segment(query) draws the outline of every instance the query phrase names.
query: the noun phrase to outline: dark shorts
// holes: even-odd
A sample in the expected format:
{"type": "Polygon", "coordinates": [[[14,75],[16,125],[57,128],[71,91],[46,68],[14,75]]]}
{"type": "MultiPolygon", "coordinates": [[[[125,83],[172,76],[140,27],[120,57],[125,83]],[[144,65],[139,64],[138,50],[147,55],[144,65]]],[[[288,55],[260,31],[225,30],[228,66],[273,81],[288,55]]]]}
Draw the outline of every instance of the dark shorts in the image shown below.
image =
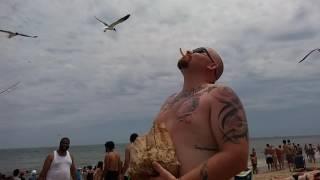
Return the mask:
{"type": "Polygon", "coordinates": [[[286,155],[286,158],[287,162],[292,164],[293,162],[294,164],[294,159],[293,155],[286,155]]]}
{"type": "Polygon", "coordinates": [[[273,158],[271,157],[267,157],[266,160],[267,165],[268,164],[272,164],[273,162],[273,158]]]}
{"type": "Polygon", "coordinates": [[[105,180],[118,180],[118,177],[119,175],[118,171],[107,171],[106,175],[105,176],[105,180]]]}

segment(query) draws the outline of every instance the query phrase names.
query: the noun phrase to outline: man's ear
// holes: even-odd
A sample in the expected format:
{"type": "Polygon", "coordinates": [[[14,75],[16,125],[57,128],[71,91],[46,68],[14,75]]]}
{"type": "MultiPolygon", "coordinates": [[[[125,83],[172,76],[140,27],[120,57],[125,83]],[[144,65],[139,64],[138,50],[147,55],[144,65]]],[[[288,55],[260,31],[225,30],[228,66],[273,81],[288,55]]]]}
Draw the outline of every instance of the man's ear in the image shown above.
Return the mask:
{"type": "Polygon", "coordinates": [[[217,64],[215,63],[210,63],[207,67],[208,69],[213,70],[217,69],[217,64]]]}

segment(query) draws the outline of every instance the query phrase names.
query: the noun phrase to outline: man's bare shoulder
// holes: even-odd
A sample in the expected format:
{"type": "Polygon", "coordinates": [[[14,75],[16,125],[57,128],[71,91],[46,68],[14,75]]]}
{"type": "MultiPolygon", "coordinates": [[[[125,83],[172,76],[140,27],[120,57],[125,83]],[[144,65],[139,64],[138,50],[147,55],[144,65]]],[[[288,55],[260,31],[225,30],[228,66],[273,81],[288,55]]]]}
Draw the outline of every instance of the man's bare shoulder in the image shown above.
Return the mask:
{"type": "Polygon", "coordinates": [[[207,97],[211,97],[215,98],[220,97],[224,94],[228,92],[231,93],[235,94],[231,88],[225,85],[219,84],[210,84],[205,87],[205,88],[201,90],[199,94],[202,96],[205,95],[210,95],[207,97]]]}
{"type": "Polygon", "coordinates": [[[47,155],[46,160],[52,161],[54,159],[54,155],[55,154],[51,153],[47,155]]]}
{"type": "Polygon", "coordinates": [[[117,151],[113,151],[108,153],[104,156],[106,157],[115,158],[113,157],[118,157],[119,156],[120,158],[120,155],[117,151]]]}
{"type": "Polygon", "coordinates": [[[165,102],[166,103],[167,103],[171,101],[176,97],[178,93],[174,93],[169,96],[167,98],[165,102]]]}
{"type": "Polygon", "coordinates": [[[206,92],[210,92],[213,95],[218,95],[222,93],[233,93],[235,94],[232,88],[226,85],[220,84],[211,84],[207,86],[205,90],[206,92]]]}
{"type": "Polygon", "coordinates": [[[219,103],[225,104],[229,102],[229,103],[234,102],[240,103],[240,100],[238,96],[232,88],[228,86],[224,85],[211,85],[205,90],[211,95],[209,96],[213,98],[213,101],[217,101],[219,103]]]}
{"type": "Polygon", "coordinates": [[[174,93],[172,94],[168,97],[167,97],[165,101],[162,105],[160,109],[160,111],[163,111],[167,109],[170,104],[172,104],[172,103],[174,100],[177,94],[178,93],[174,93]]]}
{"type": "Polygon", "coordinates": [[[210,102],[211,110],[211,121],[214,125],[214,127],[223,141],[223,143],[230,142],[234,144],[238,144],[242,139],[247,140],[248,136],[248,129],[246,116],[244,108],[239,98],[234,91],[230,87],[223,85],[215,85],[215,90],[211,92],[210,97],[212,98],[210,102]]]}

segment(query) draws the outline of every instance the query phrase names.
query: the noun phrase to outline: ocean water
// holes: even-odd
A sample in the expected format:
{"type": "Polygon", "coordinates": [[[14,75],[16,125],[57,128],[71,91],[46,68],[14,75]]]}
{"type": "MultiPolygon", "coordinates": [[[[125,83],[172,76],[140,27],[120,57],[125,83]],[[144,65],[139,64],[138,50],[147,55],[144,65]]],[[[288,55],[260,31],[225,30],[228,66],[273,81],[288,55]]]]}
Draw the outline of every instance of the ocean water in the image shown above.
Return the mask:
{"type": "MultiPolygon", "coordinates": [[[[58,147],[45,147],[41,148],[31,148],[9,149],[0,149],[0,173],[11,174],[14,169],[31,170],[35,169],[38,172],[40,172],[44,161],[47,155],[55,150],[58,147]]],[[[250,138],[250,152],[253,147],[255,148],[257,153],[258,159],[258,166],[265,166],[264,153],[263,155],[264,149],[267,143],[275,146],[282,145],[282,139],[290,139],[292,143],[299,144],[303,146],[310,143],[315,145],[320,144],[320,136],[307,136],[285,137],[259,138],[250,138]]],[[[86,145],[82,146],[71,146],[69,150],[74,157],[75,161],[77,167],[81,167],[89,165],[96,165],[98,161],[103,161],[105,151],[104,149],[104,145],[86,145]]],[[[126,144],[116,144],[116,149],[120,154],[122,159],[124,159],[124,151],[126,144]]]]}

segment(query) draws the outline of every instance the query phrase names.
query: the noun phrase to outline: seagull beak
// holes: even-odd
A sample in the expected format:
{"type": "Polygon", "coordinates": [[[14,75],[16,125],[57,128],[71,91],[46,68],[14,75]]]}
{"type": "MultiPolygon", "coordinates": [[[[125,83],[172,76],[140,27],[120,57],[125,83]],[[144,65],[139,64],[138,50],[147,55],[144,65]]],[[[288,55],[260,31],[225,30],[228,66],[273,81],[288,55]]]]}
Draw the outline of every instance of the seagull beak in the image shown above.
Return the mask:
{"type": "Polygon", "coordinates": [[[180,47],[180,52],[183,58],[185,55],[180,47]]]}

